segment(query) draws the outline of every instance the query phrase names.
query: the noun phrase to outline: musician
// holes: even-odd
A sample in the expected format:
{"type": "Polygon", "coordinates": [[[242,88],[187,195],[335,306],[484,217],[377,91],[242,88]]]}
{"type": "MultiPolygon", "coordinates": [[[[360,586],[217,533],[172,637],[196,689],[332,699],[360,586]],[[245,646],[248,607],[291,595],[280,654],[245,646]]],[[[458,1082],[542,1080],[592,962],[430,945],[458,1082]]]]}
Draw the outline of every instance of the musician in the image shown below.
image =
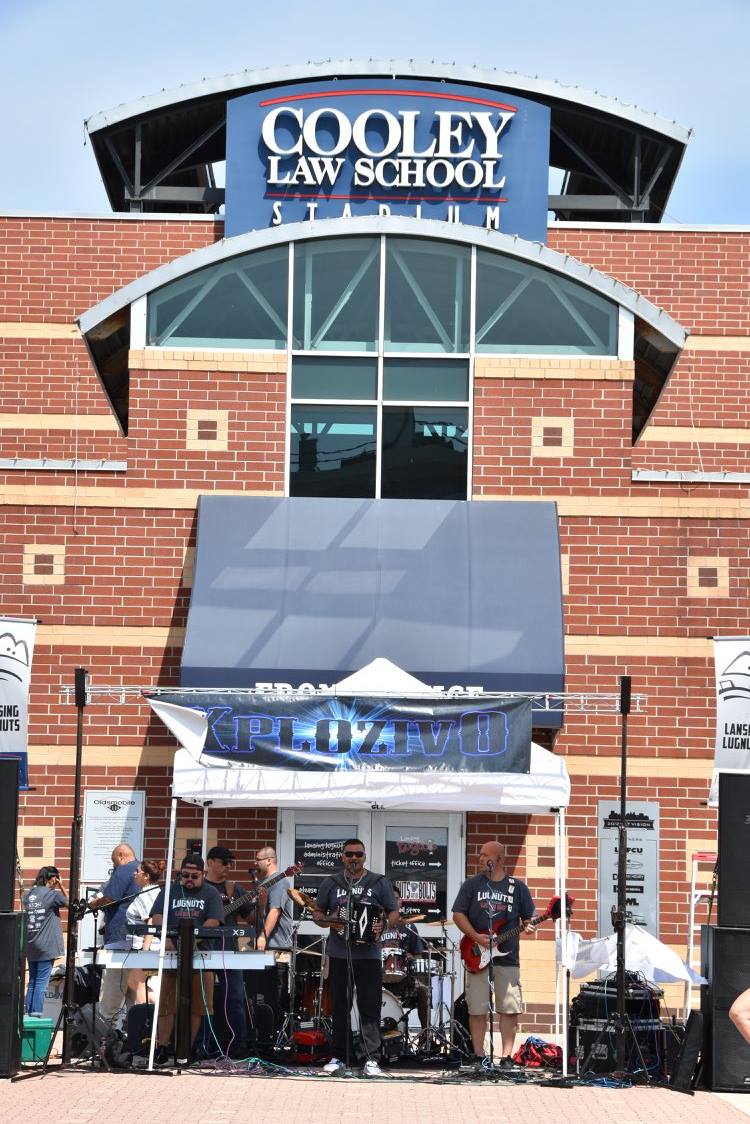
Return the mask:
{"type": "MultiPolygon", "coordinates": [[[[282,1018],[281,1013],[288,1004],[288,976],[292,935],[293,906],[288,891],[292,884],[292,879],[282,877],[267,889],[265,904],[258,926],[257,948],[261,951],[267,949],[274,952],[276,963],[275,967],[277,1018],[282,1018]]],[[[257,878],[261,886],[278,874],[278,858],[274,847],[268,845],[257,852],[254,863],[257,878]]]]}
{"type": "MultiPolygon", "coordinates": [[[[242,1058],[248,1056],[248,1026],[243,974],[236,969],[218,973],[219,990],[224,993],[217,998],[217,1009],[222,1017],[217,1019],[216,1036],[226,1048],[230,1057],[242,1058]]],[[[226,846],[216,845],[207,852],[205,883],[215,889],[220,896],[224,910],[247,892],[245,888],[229,877],[235,861],[235,856],[226,846]]],[[[211,1053],[214,1043],[210,1027],[205,1027],[201,1045],[205,1053],[211,1053]]],[[[244,923],[248,919],[245,913],[239,910],[228,919],[230,924],[244,923]]],[[[235,948],[232,942],[227,948],[235,948]]]]}
{"type": "MultiPolygon", "coordinates": [[[[504,846],[498,840],[483,844],[479,854],[478,873],[462,884],[453,906],[453,921],[461,932],[482,948],[490,948],[490,933],[501,924],[512,928],[520,923],[525,931],[533,932],[533,926],[526,924],[535,913],[532,898],[527,885],[507,872],[504,846]]],[[[519,1014],[524,1010],[520,983],[519,942],[517,937],[502,945],[503,956],[493,955],[493,974],[495,990],[495,1008],[499,1016],[502,1050],[501,1065],[510,1066],[519,1014]]],[[[488,991],[488,967],[480,972],[465,974],[465,990],[473,1048],[477,1060],[484,1058],[484,1044],[489,1006],[488,991]]]]}
{"type": "MultiPolygon", "coordinates": [[[[396,926],[389,925],[384,928],[380,938],[382,954],[385,961],[386,951],[390,949],[398,949],[403,955],[405,965],[409,965],[418,955],[426,950],[426,944],[419,935],[415,925],[408,923],[408,917],[401,917],[402,899],[394,886],[394,894],[400,916],[396,926]]],[[[410,969],[402,980],[388,982],[388,989],[395,994],[407,1005],[415,999],[421,1026],[425,1028],[429,1026],[430,1008],[430,996],[429,987],[415,976],[410,969]]]]}
{"type": "Polygon", "coordinates": [[[334,1056],[324,1069],[327,1074],[341,1074],[345,1068],[343,1060],[349,1053],[351,1005],[356,994],[366,1058],[363,1076],[381,1076],[378,1060],[381,1046],[380,1021],[382,994],[382,962],[379,940],[384,927],[383,914],[388,925],[395,925],[400,919],[391,883],[383,876],[367,870],[365,845],[358,839],[349,839],[343,844],[341,856],[343,871],[323,880],[318,893],[313,918],[318,925],[332,928],[327,943],[329,962],[329,980],[333,1009],[333,1044],[334,1056]],[[355,903],[374,907],[380,914],[373,927],[374,943],[362,944],[346,938],[331,921],[355,903]]]}
{"type": "MultiPolygon", "coordinates": [[[[224,921],[224,909],[218,892],[205,881],[204,861],[200,855],[190,854],[183,859],[178,880],[168,887],[168,899],[163,887],[153,905],[152,924],[161,925],[166,904],[168,911],[168,926],[177,926],[182,920],[188,920],[199,926],[218,928],[224,921]]],[[[163,971],[158,1013],[156,1062],[161,1065],[169,1061],[171,1054],[169,1043],[172,1036],[176,1007],[176,970],[163,971]]],[[[213,1012],[214,975],[212,971],[203,972],[194,969],[192,978],[191,1041],[195,1039],[204,1012],[210,1016],[213,1012]]],[[[174,941],[167,937],[166,949],[174,949],[174,941]]]]}
{"type": "MultiPolygon", "coordinates": [[[[112,852],[113,871],[108,881],[102,886],[99,896],[89,901],[86,908],[90,911],[102,909],[104,913],[104,949],[125,949],[129,947],[126,929],[128,907],[141,889],[135,877],[139,865],[132,847],[122,841],[112,852]]],[[[103,971],[98,1006],[100,1017],[113,1026],[125,1004],[128,1008],[132,1003],[133,995],[128,993],[129,968],[108,967],[103,971]]]]}

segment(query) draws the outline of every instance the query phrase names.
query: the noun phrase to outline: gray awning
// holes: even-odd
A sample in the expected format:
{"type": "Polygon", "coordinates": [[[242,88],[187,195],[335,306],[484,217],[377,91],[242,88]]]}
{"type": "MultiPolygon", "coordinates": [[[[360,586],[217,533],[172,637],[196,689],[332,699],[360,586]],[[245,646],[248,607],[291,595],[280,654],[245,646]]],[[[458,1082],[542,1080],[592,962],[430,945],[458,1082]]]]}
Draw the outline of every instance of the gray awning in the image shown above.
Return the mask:
{"type": "MultiPolygon", "coordinates": [[[[259,682],[333,684],[380,655],[429,684],[480,686],[492,691],[562,691],[564,682],[560,560],[556,507],[551,503],[228,497],[203,496],[199,502],[196,564],[181,671],[183,687],[247,687],[259,682]]],[[[560,725],[560,714],[549,713],[540,724],[560,725]]]]}

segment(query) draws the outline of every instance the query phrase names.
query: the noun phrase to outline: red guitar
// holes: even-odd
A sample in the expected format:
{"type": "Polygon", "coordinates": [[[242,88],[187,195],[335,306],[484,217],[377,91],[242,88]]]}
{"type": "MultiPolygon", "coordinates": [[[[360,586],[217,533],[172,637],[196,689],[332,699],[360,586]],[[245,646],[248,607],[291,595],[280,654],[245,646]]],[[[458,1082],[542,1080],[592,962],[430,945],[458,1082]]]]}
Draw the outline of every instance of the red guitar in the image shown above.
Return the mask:
{"type": "MultiPolygon", "coordinates": [[[[506,957],[509,953],[502,950],[501,945],[518,935],[523,928],[524,923],[509,927],[508,922],[499,918],[491,924],[494,935],[492,950],[476,944],[468,935],[464,935],[460,942],[460,953],[466,970],[472,973],[480,972],[489,965],[490,957],[506,957]]],[[[529,923],[535,927],[548,919],[557,920],[561,914],[561,901],[559,896],[553,896],[550,901],[545,912],[534,917],[529,923]]],[[[566,917],[570,919],[574,898],[566,893],[566,917]]]]}

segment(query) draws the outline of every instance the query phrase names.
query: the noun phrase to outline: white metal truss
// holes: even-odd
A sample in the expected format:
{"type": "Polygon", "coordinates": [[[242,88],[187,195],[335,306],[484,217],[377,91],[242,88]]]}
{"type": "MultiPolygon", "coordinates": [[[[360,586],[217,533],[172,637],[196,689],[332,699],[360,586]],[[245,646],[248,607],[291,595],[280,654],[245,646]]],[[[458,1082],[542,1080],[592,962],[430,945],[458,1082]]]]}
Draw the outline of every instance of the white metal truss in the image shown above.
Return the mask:
{"type": "MultiPolygon", "coordinates": [[[[534,713],[597,714],[619,713],[620,692],[487,692],[450,690],[408,694],[409,699],[462,698],[477,700],[483,698],[504,703],[530,699],[534,713]]],[[[328,690],[284,690],[270,691],[264,688],[185,688],[177,686],[150,687],[119,684],[104,685],[88,682],[87,687],[87,704],[108,703],[124,704],[142,695],[167,695],[171,694],[213,696],[253,695],[263,699],[299,699],[315,697],[351,697],[351,690],[339,692],[334,688],[328,690]]],[[[631,703],[633,713],[644,713],[648,696],[633,693],[631,703]]],[[[74,686],[62,686],[61,691],[64,702],[70,702],[74,693],[74,686]]],[[[393,692],[360,692],[370,698],[392,698],[393,692]]]]}

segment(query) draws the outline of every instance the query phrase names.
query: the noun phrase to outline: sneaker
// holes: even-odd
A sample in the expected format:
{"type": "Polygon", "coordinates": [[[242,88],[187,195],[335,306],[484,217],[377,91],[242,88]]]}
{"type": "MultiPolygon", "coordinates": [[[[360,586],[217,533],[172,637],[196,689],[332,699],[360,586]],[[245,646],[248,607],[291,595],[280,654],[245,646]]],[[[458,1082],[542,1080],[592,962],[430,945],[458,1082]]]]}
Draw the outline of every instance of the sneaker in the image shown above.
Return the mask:
{"type": "Polygon", "coordinates": [[[330,1061],[323,1066],[323,1072],[328,1075],[336,1075],[344,1072],[345,1068],[344,1064],[336,1058],[334,1056],[330,1061]]]}
{"type": "Polygon", "coordinates": [[[500,1058],[497,1064],[498,1068],[503,1069],[516,1069],[516,1064],[513,1059],[510,1055],[505,1055],[500,1058]]]}
{"type": "Polygon", "coordinates": [[[362,1070],[362,1075],[365,1077],[380,1077],[384,1076],[383,1072],[380,1067],[377,1061],[369,1058],[365,1063],[362,1070]]]}
{"type": "Polygon", "coordinates": [[[158,1045],[155,1052],[154,1059],[154,1064],[161,1066],[170,1064],[172,1060],[173,1054],[171,1047],[163,1045],[158,1045]]]}

